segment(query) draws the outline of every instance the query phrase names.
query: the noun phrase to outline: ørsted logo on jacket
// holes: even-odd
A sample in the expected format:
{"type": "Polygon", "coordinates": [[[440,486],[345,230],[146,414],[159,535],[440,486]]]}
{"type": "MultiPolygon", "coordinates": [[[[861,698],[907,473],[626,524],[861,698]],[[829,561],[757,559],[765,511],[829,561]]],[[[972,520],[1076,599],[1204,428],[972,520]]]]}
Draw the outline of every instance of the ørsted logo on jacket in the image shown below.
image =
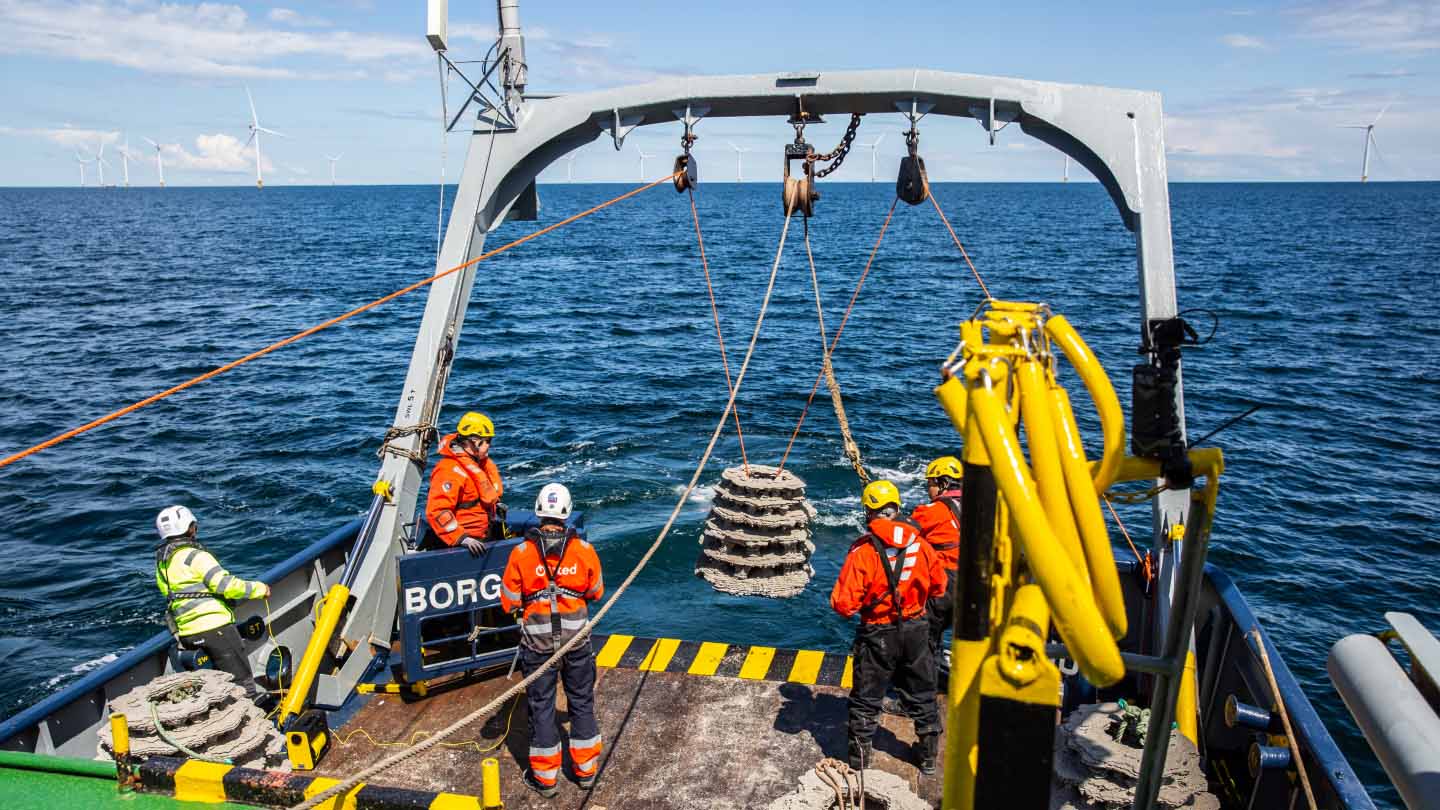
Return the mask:
{"type": "Polygon", "coordinates": [[[483,602],[494,602],[499,600],[502,577],[497,572],[478,578],[471,577],[450,581],[440,581],[427,586],[412,586],[404,589],[405,614],[421,613],[431,610],[441,610],[483,602]]]}
{"type": "MultiPolygon", "coordinates": [[[[567,567],[556,568],[555,577],[564,576],[568,576],[576,574],[578,570],[578,563],[567,567]]],[[[547,571],[543,564],[538,564],[535,569],[535,575],[543,577],[547,575],[547,571]]]]}

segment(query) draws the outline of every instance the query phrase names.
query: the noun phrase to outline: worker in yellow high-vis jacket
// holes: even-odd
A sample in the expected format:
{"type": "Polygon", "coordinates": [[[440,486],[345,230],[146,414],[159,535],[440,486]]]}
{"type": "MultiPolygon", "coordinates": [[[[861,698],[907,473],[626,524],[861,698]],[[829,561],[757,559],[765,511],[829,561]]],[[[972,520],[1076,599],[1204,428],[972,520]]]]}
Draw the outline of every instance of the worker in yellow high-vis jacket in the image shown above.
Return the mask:
{"type": "Polygon", "coordinates": [[[194,514],[182,504],[163,509],[156,518],[156,528],[161,541],[156,550],[156,584],[167,601],[167,622],[183,649],[205,648],[215,667],[232,675],[235,681],[253,695],[259,693],[239,633],[234,625],[235,614],[226,601],[268,597],[271,589],[265,583],[233,577],[197,540],[198,525],[194,514]]]}

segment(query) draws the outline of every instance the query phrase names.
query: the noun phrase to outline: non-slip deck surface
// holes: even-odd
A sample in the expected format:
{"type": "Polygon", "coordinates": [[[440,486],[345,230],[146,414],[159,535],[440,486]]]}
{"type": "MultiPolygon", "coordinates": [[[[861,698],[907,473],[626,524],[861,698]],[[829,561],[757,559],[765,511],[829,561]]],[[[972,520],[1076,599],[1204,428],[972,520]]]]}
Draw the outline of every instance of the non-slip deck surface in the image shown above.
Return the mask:
{"type": "MultiPolygon", "coordinates": [[[[503,799],[508,810],[578,808],[605,810],[664,808],[761,808],[796,788],[798,778],[824,756],[844,759],[847,693],[849,669],[846,655],[615,636],[594,639],[599,668],[595,711],[606,743],[599,778],[589,793],[562,777],[560,795],[547,801],[521,785],[528,744],[528,717],[523,698],[480,728],[466,730],[451,740],[473,739],[487,749],[504,733],[508,716],[511,732],[496,751],[482,755],[471,746],[434,748],[372,778],[377,784],[480,795],[480,760],[486,755],[500,758],[503,799]]],[[[501,674],[408,702],[394,695],[374,695],[337,734],[340,739],[322,763],[319,774],[336,777],[351,774],[399,749],[374,747],[357,729],[382,742],[409,740],[415,732],[437,730],[493,699],[511,683],[501,674]]],[[[910,748],[915,739],[909,719],[885,716],[876,737],[877,767],[905,778],[919,794],[938,805],[942,785],[940,776],[920,777],[910,748]]],[[[563,690],[558,698],[562,725],[567,722],[563,690]]]]}

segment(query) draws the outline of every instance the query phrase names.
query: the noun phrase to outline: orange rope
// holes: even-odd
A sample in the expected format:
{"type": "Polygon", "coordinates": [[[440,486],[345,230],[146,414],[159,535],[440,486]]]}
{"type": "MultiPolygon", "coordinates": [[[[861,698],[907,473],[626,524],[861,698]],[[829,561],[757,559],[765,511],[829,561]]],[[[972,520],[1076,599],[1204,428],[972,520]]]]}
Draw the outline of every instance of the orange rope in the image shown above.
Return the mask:
{"type": "Polygon", "coordinates": [[[575,221],[673,179],[674,173],[638,188],[532,233],[456,266],[405,287],[332,319],[302,331],[259,350],[151,396],[0,460],[1,468],[75,437],[130,413],[272,352],[392,300],[575,221]]]}
{"type": "MultiPolygon", "coordinates": [[[[838,328],[831,341],[826,356],[832,356],[846,325],[887,230],[899,200],[898,196],[892,203],[878,235],[863,271],[858,280],[838,328]]],[[[824,363],[822,357],[822,367],[816,378],[801,414],[778,467],[779,471],[783,471],[786,462],[806,418],[810,406],[824,376],[824,363]]]]}
{"type": "Polygon", "coordinates": [[[1126,528],[1115,509],[1108,495],[1102,495],[1102,498],[1136,558],[1137,562],[1141,564],[1146,580],[1150,582],[1153,578],[1149,559],[1141,556],[1126,528]]]}
{"type": "MultiPolygon", "coordinates": [[[[727,390],[733,397],[733,385],[714,292],[710,274],[694,196],[692,188],[687,188],[704,275],[718,341],[722,356],[722,363],[727,384],[727,390]]],[[[746,475],[749,476],[749,468],[737,405],[733,410],[733,414],[743,463],[746,475]]]]}
{"type": "Polygon", "coordinates": [[[951,236],[982,290],[987,300],[994,300],[987,287],[964,248],[962,244],[938,203],[933,194],[929,195],[931,202],[951,236]]]}

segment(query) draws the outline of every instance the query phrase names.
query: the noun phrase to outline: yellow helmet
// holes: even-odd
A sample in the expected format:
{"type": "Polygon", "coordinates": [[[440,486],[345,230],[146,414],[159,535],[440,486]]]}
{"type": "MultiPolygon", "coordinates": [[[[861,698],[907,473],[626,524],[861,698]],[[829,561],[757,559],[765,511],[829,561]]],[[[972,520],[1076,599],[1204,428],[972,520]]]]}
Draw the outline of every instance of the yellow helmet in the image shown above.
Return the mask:
{"type": "Polygon", "coordinates": [[[495,434],[494,427],[492,420],[484,414],[472,411],[463,415],[459,421],[457,428],[458,435],[465,437],[493,438],[495,434]]]}
{"type": "Polygon", "coordinates": [[[959,459],[953,456],[942,456],[934,460],[927,466],[925,475],[927,479],[944,478],[949,478],[957,481],[963,479],[963,467],[959,459]]]}
{"type": "Polygon", "coordinates": [[[901,507],[901,498],[898,488],[891,482],[887,480],[877,480],[868,484],[862,492],[862,502],[867,509],[878,510],[887,505],[893,505],[897,508],[901,507]]]}

